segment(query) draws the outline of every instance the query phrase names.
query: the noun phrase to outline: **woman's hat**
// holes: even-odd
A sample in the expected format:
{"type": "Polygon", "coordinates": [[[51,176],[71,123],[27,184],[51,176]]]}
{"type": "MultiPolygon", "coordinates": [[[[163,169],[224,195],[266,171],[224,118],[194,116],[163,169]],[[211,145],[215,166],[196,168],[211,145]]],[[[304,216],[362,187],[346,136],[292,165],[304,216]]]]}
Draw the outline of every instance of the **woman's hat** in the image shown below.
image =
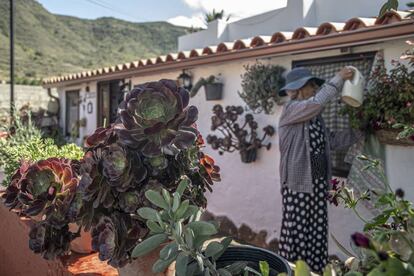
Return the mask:
{"type": "Polygon", "coordinates": [[[286,76],[286,85],[278,91],[280,96],[285,96],[287,95],[286,90],[297,90],[301,88],[306,85],[306,84],[309,80],[313,80],[320,86],[326,81],[322,79],[312,75],[309,69],[303,67],[299,67],[291,70],[286,76]]]}

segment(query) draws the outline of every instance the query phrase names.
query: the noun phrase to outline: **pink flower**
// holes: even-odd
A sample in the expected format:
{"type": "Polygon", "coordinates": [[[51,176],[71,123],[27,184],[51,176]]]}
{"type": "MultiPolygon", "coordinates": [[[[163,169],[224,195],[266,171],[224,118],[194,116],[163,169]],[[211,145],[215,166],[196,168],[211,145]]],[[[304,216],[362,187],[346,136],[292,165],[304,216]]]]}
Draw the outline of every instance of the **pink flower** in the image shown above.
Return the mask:
{"type": "Polygon", "coordinates": [[[411,102],[407,102],[406,105],[406,107],[411,107],[412,105],[412,103],[411,102]]]}

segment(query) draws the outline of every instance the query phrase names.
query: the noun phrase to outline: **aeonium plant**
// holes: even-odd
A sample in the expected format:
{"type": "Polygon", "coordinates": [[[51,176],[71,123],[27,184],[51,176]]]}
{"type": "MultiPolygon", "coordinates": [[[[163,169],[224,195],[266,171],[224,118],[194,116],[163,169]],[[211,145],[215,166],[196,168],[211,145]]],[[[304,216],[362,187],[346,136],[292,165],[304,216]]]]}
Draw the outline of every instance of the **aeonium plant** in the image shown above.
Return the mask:
{"type": "MultiPolygon", "coordinates": [[[[34,230],[33,234],[38,240],[42,237],[62,237],[60,241],[52,240],[44,243],[38,242],[35,252],[48,256],[55,246],[61,246],[62,250],[54,253],[53,257],[67,253],[69,242],[73,237],[66,232],[69,223],[77,223],[80,228],[90,232],[92,236],[92,248],[99,252],[99,258],[115,267],[121,267],[132,261],[131,253],[134,247],[148,237],[150,230],[144,220],[137,215],[137,210],[142,207],[159,208],[144,196],[147,190],[176,192],[178,180],[186,176],[191,182],[181,197],[195,206],[206,207],[204,192],[210,190],[215,181],[220,181],[219,167],[215,165],[214,160],[202,152],[204,144],[195,124],[198,112],[195,106],[189,106],[189,92],[175,84],[173,80],[161,80],[140,85],[129,92],[119,107],[119,115],[115,123],[104,128],[98,128],[86,141],[84,158],[71,168],[76,182],[70,186],[70,194],[63,189],[64,193],[53,185],[45,185],[45,179],[51,181],[50,175],[41,176],[36,174],[28,187],[19,183],[11,186],[6,197],[6,204],[12,208],[22,208],[25,214],[31,216],[39,214],[38,210],[45,206],[43,202],[64,194],[71,202],[68,209],[55,207],[61,213],[53,213],[53,221],[59,221],[59,217],[64,217],[58,229],[63,232],[54,232],[49,235],[49,223],[44,223],[34,230]],[[64,241],[64,246],[59,245],[64,241]]],[[[26,170],[23,165],[16,175],[26,175],[26,170]]],[[[68,170],[64,168],[63,182],[68,180],[68,170]]]]}
{"type": "Polygon", "coordinates": [[[78,167],[79,169],[79,162],[60,158],[50,158],[33,163],[23,162],[21,166],[13,176],[10,184],[3,195],[5,205],[10,208],[18,210],[21,215],[28,216],[35,218],[34,222],[29,234],[29,247],[36,253],[40,254],[47,259],[52,259],[68,252],[70,243],[75,238],[79,236],[79,232],[70,232],[68,224],[76,222],[80,207],[77,200],[76,190],[79,182],[78,167]]]}
{"type": "Polygon", "coordinates": [[[83,208],[81,214],[81,224],[87,229],[92,228],[93,248],[99,252],[100,260],[106,260],[115,267],[121,267],[132,260],[131,255],[133,247],[146,239],[150,231],[144,220],[135,214],[139,208],[159,208],[144,196],[147,190],[175,192],[177,188],[177,181],[185,176],[192,181],[182,197],[196,206],[206,206],[204,192],[211,189],[212,181],[219,181],[219,169],[211,158],[201,152],[203,146],[202,139],[195,126],[198,112],[194,106],[188,106],[189,98],[188,91],[176,85],[175,81],[163,80],[140,85],[126,95],[125,100],[119,107],[119,120],[113,125],[99,129],[87,139],[87,149],[82,168],[82,177],[78,188],[83,196],[83,208]],[[204,162],[207,156],[210,162],[204,162]]]}

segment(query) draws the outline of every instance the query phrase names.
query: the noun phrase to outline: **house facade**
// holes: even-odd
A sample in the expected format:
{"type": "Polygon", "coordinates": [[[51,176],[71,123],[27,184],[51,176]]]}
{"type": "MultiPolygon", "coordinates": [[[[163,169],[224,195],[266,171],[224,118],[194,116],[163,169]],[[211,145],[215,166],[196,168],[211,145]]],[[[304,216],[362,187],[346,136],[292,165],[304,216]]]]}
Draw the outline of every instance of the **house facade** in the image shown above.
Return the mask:
{"type": "MultiPolygon", "coordinates": [[[[324,22],[317,25],[317,20],[309,27],[305,18],[301,23],[306,24],[289,29],[279,29],[283,22],[273,22],[268,26],[268,21],[262,22],[265,33],[255,32],[246,28],[246,35],[231,36],[233,26],[223,28],[227,34],[215,42],[208,39],[199,41],[197,33],[180,38],[180,51],[151,59],[137,61],[46,80],[43,85],[47,88],[57,88],[61,105],[60,124],[67,134],[71,135],[81,143],[84,137],[91,134],[98,127],[113,121],[116,114],[116,106],[123,96],[123,91],[141,83],[165,78],[176,79],[184,70],[190,74],[194,83],[202,77],[217,75],[223,84],[223,99],[216,101],[206,101],[202,90],[189,102],[199,108],[198,128],[204,137],[210,133],[212,109],[215,104],[246,106],[238,94],[241,89],[241,76],[245,71],[244,66],[257,63],[281,65],[287,69],[297,66],[315,66],[322,69],[327,64],[339,66],[343,64],[372,64],[377,54],[382,53],[387,69],[391,68],[391,60],[396,59],[410,47],[404,41],[414,38],[414,21],[405,17],[406,13],[390,12],[380,18],[370,17],[352,17],[335,19],[326,11],[331,5],[325,0],[326,9],[316,5],[324,2],[313,1],[314,8],[302,13],[302,17],[316,11],[320,16],[336,22],[324,22]]],[[[272,146],[269,151],[261,150],[257,161],[249,164],[242,163],[237,152],[220,155],[207,144],[205,151],[214,158],[222,170],[222,181],[214,186],[214,192],[208,195],[208,211],[225,223],[235,233],[244,239],[262,246],[274,247],[277,242],[282,216],[280,191],[278,138],[277,134],[270,139],[272,146]]],[[[414,188],[411,183],[413,178],[414,149],[404,147],[383,145],[386,155],[386,172],[393,186],[405,189],[407,196],[414,200],[414,188]]],[[[343,245],[348,246],[351,232],[362,228],[362,223],[357,220],[352,213],[341,208],[331,208],[329,215],[330,231],[343,245]]],[[[272,115],[257,114],[255,117],[260,126],[271,125],[277,128],[282,106],[278,106],[272,115]]],[[[330,253],[343,256],[334,243],[330,241],[330,253]]],[[[213,22],[205,32],[219,27],[224,22],[213,22]]],[[[259,16],[265,17],[275,12],[275,16],[282,16],[280,12],[273,11],[259,16]]],[[[287,1],[301,4],[305,6],[311,2],[305,1],[287,1]]],[[[378,11],[382,1],[378,1],[374,11],[378,11]]],[[[369,217],[369,210],[360,210],[369,217]]],[[[376,12],[370,14],[375,16],[376,12]]]]}

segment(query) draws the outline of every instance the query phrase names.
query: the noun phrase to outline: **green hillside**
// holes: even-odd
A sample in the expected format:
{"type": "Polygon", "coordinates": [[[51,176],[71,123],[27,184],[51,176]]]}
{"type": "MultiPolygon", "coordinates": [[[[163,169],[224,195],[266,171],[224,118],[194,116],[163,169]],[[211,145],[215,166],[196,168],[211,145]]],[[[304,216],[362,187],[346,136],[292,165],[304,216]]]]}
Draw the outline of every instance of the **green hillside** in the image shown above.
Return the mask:
{"type": "MultiPolygon", "coordinates": [[[[186,28],[175,26],[165,22],[134,23],[112,18],[101,18],[94,20],[81,19],[74,17],[51,14],[40,4],[33,0],[15,0],[16,11],[15,20],[15,49],[16,75],[19,79],[23,78],[30,79],[38,79],[49,76],[81,71],[94,68],[121,63],[138,59],[152,57],[174,51],[177,47],[177,38],[187,32],[186,28]]],[[[9,80],[9,0],[0,0],[0,80],[9,80]]]]}

